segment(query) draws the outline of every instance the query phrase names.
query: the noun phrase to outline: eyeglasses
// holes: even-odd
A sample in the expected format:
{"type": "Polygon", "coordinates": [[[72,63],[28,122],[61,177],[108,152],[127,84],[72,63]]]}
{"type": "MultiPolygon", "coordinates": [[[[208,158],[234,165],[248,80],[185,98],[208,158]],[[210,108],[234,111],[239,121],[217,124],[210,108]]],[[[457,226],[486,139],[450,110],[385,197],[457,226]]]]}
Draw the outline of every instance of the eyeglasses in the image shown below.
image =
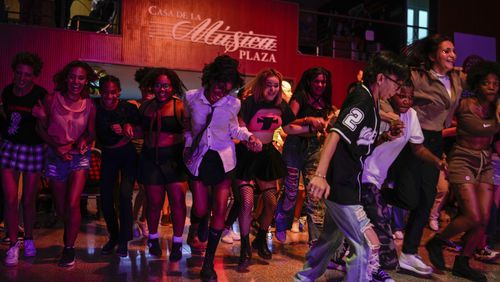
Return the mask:
{"type": "Polygon", "coordinates": [[[400,90],[400,89],[403,85],[403,84],[396,80],[385,74],[383,74],[384,76],[385,77],[391,81],[396,84],[397,87],[396,90],[400,90]]]}
{"type": "Polygon", "coordinates": [[[162,88],[167,89],[171,87],[171,84],[167,83],[155,83],[154,86],[154,88],[158,88],[160,89],[162,88]]]}
{"type": "Polygon", "coordinates": [[[481,85],[484,86],[490,86],[490,85],[494,87],[498,87],[499,85],[499,81],[493,81],[483,80],[482,82],[481,80],[481,85]]]}

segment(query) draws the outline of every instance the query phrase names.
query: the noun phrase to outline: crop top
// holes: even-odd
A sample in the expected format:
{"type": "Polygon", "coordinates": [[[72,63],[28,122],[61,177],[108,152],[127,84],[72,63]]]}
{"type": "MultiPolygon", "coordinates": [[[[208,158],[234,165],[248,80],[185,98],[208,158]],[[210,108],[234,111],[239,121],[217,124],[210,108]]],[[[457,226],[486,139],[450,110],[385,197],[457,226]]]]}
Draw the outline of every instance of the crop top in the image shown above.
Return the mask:
{"type": "Polygon", "coordinates": [[[312,117],[321,117],[325,119],[327,118],[332,111],[332,109],[330,105],[325,105],[325,108],[319,109],[317,109],[311,106],[307,99],[307,96],[303,93],[299,92],[295,92],[292,97],[290,101],[290,102],[294,100],[300,105],[299,111],[298,112],[296,116],[298,119],[311,116],[312,117]]]}
{"type": "MultiPolygon", "coordinates": [[[[168,133],[181,134],[183,133],[183,127],[179,116],[178,118],[176,103],[177,105],[177,100],[175,97],[173,100],[173,107],[175,116],[160,116],[159,119],[160,132],[168,133]]],[[[145,113],[148,107],[157,107],[157,103],[155,99],[144,102],[139,109],[142,117],[142,126],[145,131],[150,131],[156,132],[158,127],[158,117],[159,109],[154,112],[153,116],[146,116],[145,113]]]]}
{"type": "Polygon", "coordinates": [[[255,102],[253,96],[248,96],[242,103],[240,111],[240,115],[245,122],[247,129],[252,132],[258,131],[273,132],[281,126],[284,126],[295,120],[295,116],[287,103],[283,101],[279,106],[275,106],[274,103],[262,102],[255,102]]]}
{"type": "Polygon", "coordinates": [[[482,119],[475,113],[470,109],[471,102],[470,100],[475,98],[464,98],[461,102],[459,107],[456,112],[457,120],[457,136],[487,137],[493,137],[498,131],[500,127],[496,120],[495,115],[491,115],[488,119],[482,119]]]}

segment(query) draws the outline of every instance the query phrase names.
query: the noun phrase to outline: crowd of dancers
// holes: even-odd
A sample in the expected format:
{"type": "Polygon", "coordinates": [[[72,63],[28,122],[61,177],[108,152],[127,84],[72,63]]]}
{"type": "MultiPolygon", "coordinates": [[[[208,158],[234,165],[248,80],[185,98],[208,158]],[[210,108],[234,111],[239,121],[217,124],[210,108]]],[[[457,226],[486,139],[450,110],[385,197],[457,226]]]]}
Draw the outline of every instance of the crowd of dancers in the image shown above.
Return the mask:
{"type": "Polygon", "coordinates": [[[20,249],[27,258],[37,255],[33,233],[36,200],[40,177],[48,179],[58,216],[64,224],[63,249],[58,266],[67,267],[75,264],[75,244],[81,223],[80,199],[91,163],[91,147],[98,147],[102,152],[100,189],[103,213],[109,236],[100,253],[128,256],[128,242],[133,239],[133,228],[142,207],[148,230],[148,251],[151,256],[162,257],[158,228],[166,193],[170,206],[173,232],[169,260],[175,262],[182,258],[182,236],[187,215],[186,194],[189,188],[193,197],[187,241],[192,252],[205,255],[199,278],[205,281],[217,281],[213,258],[223,233],[238,219],[241,239],[238,272],[251,269],[252,249],[263,259],[273,259],[267,241],[268,230],[274,225],[276,239],[283,244],[296,216],[301,183],[305,188],[304,211],[306,215],[309,247],[303,268],[292,278],[298,281],[313,281],[323,275],[329,264],[347,262],[345,281],[393,281],[385,270],[398,268],[429,276],[434,270],[417,254],[424,228],[429,223],[436,225],[430,211],[442,206],[443,198],[436,195],[440,174],[457,202],[460,212],[449,224],[426,243],[430,261],[436,269],[446,270],[442,250],[454,236],[464,232],[462,252],[455,257],[451,273],[475,281],[486,281],[486,276],[468,265],[470,257],[493,260],[498,254],[489,248],[486,230],[498,206],[499,191],[494,189],[497,163],[493,161],[499,127],[497,106],[500,72],[498,63],[479,60],[465,71],[455,66],[456,56],[452,39],[436,34],[420,40],[405,48],[400,56],[385,50],[373,56],[356,82],[349,85],[347,97],[339,110],[332,103],[332,75],[326,68],[316,67],[305,70],[291,97],[285,96],[283,75],[273,68],[263,69],[246,85],[238,68],[238,61],[226,55],[217,57],[202,69],[201,88],[188,91],[175,71],[165,68],[144,68],[135,73],[143,99],[133,102],[120,99],[121,80],[111,74],[99,78],[87,62],[71,61],[54,76],[55,90],[50,93],[33,82],[42,70],[43,62],[35,53],[21,52],[12,59],[13,81],[2,92],[3,111],[1,128],[0,169],[4,198],[6,228],[10,246],[5,255],[5,265],[18,265],[20,249]],[[396,253],[390,219],[396,207],[409,211],[401,254],[396,253]],[[19,207],[22,208],[25,236],[22,244],[18,239],[19,207]],[[456,142],[446,152],[442,134],[456,135],[456,142]],[[90,99],[90,83],[98,80],[100,98],[90,99]],[[257,205],[259,212],[254,240],[250,241],[250,230],[257,205]],[[22,180],[22,204],[18,204],[18,185],[20,176],[22,180]],[[135,182],[141,187],[133,205],[132,198],[135,182]],[[229,209],[228,200],[232,194],[235,200],[229,209]]]}

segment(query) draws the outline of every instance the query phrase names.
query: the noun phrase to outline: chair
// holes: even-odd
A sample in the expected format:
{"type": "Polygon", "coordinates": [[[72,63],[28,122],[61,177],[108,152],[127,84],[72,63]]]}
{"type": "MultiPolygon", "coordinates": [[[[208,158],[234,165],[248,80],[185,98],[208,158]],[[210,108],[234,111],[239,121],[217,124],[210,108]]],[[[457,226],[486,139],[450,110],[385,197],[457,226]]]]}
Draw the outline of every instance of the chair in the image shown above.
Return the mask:
{"type": "Polygon", "coordinates": [[[101,0],[97,5],[90,13],[89,15],[76,15],[71,18],[70,25],[71,29],[79,31],[93,31],[99,33],[103,33],[108,34],[109,30],[112,26],[117,14],[118,6],[119,6],[116,2],[116,0],[101,0]]]}

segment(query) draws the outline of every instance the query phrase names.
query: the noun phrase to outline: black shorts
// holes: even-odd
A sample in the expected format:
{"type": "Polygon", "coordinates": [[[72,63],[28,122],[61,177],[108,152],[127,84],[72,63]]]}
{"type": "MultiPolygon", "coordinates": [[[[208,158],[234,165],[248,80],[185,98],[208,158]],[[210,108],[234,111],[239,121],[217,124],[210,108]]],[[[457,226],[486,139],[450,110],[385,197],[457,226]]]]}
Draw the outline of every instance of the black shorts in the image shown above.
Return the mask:
{"type": "Polygon", "coordinates": [[[264,144],[261,152],[256,153],[249,150],[242,143],[238,144],[236,148],[237,156],[237,165],[235,171],[235,178],[241,180],[248,181],[257,179],[265,181],[271,181],[280,179],[287,176],[287,168],[280,153],[272,143],[264,144]]]}
{"type": "Polygon", "coordinates": [[[182,143],[166,147],[155,148],[143,147],[139,161],[138,182],[144,185],[164,185],[172,183],[187,181],[187,170],[182,159],[183,145],[182,143]]]}

